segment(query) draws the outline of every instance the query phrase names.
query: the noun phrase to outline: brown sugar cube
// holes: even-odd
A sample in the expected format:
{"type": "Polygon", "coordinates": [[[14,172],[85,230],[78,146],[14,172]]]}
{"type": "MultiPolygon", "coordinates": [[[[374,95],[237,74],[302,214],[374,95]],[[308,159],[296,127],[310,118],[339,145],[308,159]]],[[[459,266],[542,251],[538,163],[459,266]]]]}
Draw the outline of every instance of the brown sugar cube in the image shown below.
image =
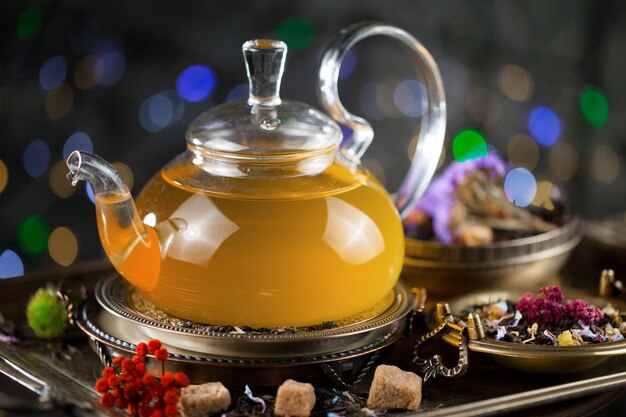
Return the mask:
{"type": "Polygon", "coordinates": [[[384,409],[405,409],[413,411],[417,410],[421,402],[422,392],[422,379],[417,375],[411,372],[406,372],[395,366],[379,365],[376,369],[366,405],[371,408],[384,409]]]}
{"type": "Polygon", "coordinates": [[[306,417],[310,415],[311,411],[314,407],[316,400],[313,386],[308,383],[301,383],[288,378],[278,389],[274,411],[276,415],[295,417],[306,417]]]}
{"type": "Polygon", "coordinates": [[[212,382],[199,385],[190,385],[181,389],[181,395],[179,403],[179,408],[180,412],[183,417],[200,417],[219,412],[228,409],[231,403],[231,397],[227,388],[220,382],[212,382]]]}

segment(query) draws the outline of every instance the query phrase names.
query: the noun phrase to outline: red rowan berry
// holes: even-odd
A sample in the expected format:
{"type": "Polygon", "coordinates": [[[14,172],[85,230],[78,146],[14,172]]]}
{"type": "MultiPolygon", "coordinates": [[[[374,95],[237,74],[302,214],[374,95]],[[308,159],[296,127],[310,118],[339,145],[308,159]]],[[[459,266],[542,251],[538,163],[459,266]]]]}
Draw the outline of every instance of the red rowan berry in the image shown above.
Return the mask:
{"type": "Polygon", "coordinates": [[[125,384],[125,389],[126,397],[130,399],[137,395],[139,392],[139,386],[136,384],[132,382],[125,384]]]}
{"type": "Polygon", "coordinates": [[[105,367],[102,371],[101,373],[102,377],[108,378],[111,376],[115,375],[115,371],[113,367],[105,367]]]}
{"type": "Polygon", "coordinates": [[[136,354],[143,357],[147,355],[148,351],[148,347],[146,343],[142,342],[139,342],[136,347],[136,354]]]}
{"type": "Polygon", "coordinates": [[[168,417],[175,417],[177,414],[177,409],[176,405],[175,405],[170,404],[165,407],[164,414],[168,417]]]}
{"type": "Polygon", "coordinates": [[[146,405],[143,405],[139,407],[139,413],[140,417],[150,417],[152,414],[152,408],[146,405]]]}
{"type": "Polygon", "coordinates": [[[122,397],[118,397],[115,402],[115,406],[120,409],[128,408],[129,402],[126,398],[122,397]]]}
{"type": "Polygon", "coordinates": [[[120,378],[116,375],[111,375],[113,376],[108,377],[107,381],[109,386],[112,388],[115,388],[119,386],[121,382],[120,378]]]}
{"type": "Polygon", "coordinates": [[[190,382],[186,374],[181,372],[178,372],[174,374],[174,376],[175,382],[181,387],[187,387],[190,383],[190,382]]]}
{"type": "Polygon", "coordinates": [[[135,368],[135,364],[132,360],[128,359],[124,359],[122,362],[122,367],[123,371],[128,372],[132,372],[135,368]]]}
{"type": "Polygon", "coordinates": [[[168,372],[163,375],[161,379],[161,385],[165,388],[169,388],[174,382],[174,378],[172,374],[168,372]]]}
{"type": "Polygon", "coordinates": [[[168,357],[168,353],[167,349],[163,348],[158,348],[154,353],[155,356],[157,360],[164,361],[166,361],[168,357]]]}
{"type": "Polygon", "coordinates": [[[169,388],[165,394],[164,393],[163,400],[168,404],[175,404],[179,401],[179,396],[178,392],[174,389],[169,388]]]}
{"type": "Polygon", "coordinates": [[[150,385],[154,383],[156,379],[156,378],[154,375],[150,374],[144,374],[142,378],[142,383],[145,385],[150,385]]]}
{"type": "Polygon", "coordinates": [[[95,384],[95,388],[97,392],[103,393],[107,391],[109,388],[109,386],[106,378],[103,377],[103,378],[98,379],[95,384]]]}
{"type": "Polygon", "coordinates": [[[110,408],[114,406],[115,404],[115,399],[111,393],[105,392],[107,393],[102,394],[102,395],[100,399],[100,403],[105,406],[110,408]]]}
{"type": "Polygon", "coordinates": [[[157,350],[161,348],[162,344],[159,340],[155,339],[153,339],[148,342],[147,347],[149,352],[153,353],[157,350]]]}

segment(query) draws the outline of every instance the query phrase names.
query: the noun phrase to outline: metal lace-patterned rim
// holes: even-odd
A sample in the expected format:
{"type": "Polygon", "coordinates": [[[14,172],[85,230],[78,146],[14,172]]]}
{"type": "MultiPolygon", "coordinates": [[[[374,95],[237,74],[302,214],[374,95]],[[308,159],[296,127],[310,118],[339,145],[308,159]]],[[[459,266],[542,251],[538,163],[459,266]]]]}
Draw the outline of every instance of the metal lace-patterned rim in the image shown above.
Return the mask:
{"type": "Polygon", "coordinates": [[[322,337],[352,335],[385,326],[398,320],[405,316],[413,310],[416,297],[412,297],[408,288],[405,284],[399,281],[394,288],[394,299],[391,305],[377,316],[355,324],[350,324],[330,329],[303,331],[292,334],[264,334],[242,333],[225,333],[205,331],[197,329],[162,323],[147,317],[135,310],[127,300],[129,285],[118,274],[114,273],[97,282],[94,292],[96,299],[103,308],[116,316],[158,329],[195,336],[228,339],[284,341],[292,341],[313,339],[322,337]]]}
{"type": "MultiPolygon", "coordinates": [[[[312,364],[339,361],[383,349],[401,337],[402,331],[394,330],[389,332],[377,339],[365,345],[341,352],[303,357],[270,359],[245,359],[239,358],[235,359],[220,357],[198,356],[168,352],[169,360],[203,363],[221,365],[270,366],[312,364]]],[[[99,307],[90,299],[80,307],[77,316],[77,324],[89,337],[110,347],[130,353],[135,351],[136,345],[111,335],[99,327],[90,317],[91,310],[99,307]]]]}
{"type": "Polygon", "coordinates": [[[417,259],[425,261],[472,263],[474,267],[481,262],[493,263],[504,260],[508,262],[510,258],[515,258],[519,261],[525,260],[529,257],[540,256],[545,251],[565,250],[579,242],[581,238],[581,224],[578,218],[574,217],[562,226],[552,231],[528,237],[493,243],[489,245],[479,246],[447,245],[432,241],[424,241],[410,238],[406,238],[406,257],[410,259],[417,259]]]}

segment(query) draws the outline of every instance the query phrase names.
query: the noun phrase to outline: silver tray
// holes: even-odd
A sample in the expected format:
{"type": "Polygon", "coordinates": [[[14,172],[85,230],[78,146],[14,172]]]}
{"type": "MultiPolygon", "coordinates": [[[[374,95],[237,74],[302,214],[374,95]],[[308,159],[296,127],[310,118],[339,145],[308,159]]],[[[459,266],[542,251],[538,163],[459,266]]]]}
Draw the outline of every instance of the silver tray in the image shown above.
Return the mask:
{"type": "Polygon", "coordinates": [[[170,351],[202,358],[255,359],[295,359],[337,354],[360,349],[365,346],[396,340],[405,328],[407,316],[415,309],[416,300],[406,285],[399,281],[387,298],[388,305],[371,317],[358,316],[339,321],[337,327],[319,330],[301,329],[294,333],[273,334],[253,332],[221,332],[207,331],[205,327],[177,325],[171,321],[157,320],[140,311],[131,300],[133,289],[118,275],[114,273],[101,280],[95,287],[94,294],[100,308],[92,303],[85,306],[78,322],[80,328],[91,336],[95,335],[103,339],[102,334],[111,335],[110,339],[103,338],[105,343],[124,346],[110,341],[117,339],[133,345],[151,338],[157,338],[170,347],[170,351]]]}

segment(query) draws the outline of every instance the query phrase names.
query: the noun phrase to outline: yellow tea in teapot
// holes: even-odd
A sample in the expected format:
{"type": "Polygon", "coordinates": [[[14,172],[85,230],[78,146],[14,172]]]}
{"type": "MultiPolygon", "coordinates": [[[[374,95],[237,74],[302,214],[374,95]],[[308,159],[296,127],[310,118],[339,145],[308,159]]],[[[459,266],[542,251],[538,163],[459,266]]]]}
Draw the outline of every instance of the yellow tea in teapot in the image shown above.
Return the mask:
{"type": "Polygon", "coordinates": [[[369,308],[391,291],[402,266],[404,254],[403,232],[394,206],[383,187],[367,173],[359,170],[357,175],[341,164],[335,162],[319,175],[270,179],[220,178],[221,188],[231,190],[230,194],[210,193],[181,185],[180,178],[188,179],[201,174],[197,167],[174,166],[163,170],[146,186],[137,199],[138,214],[146,226],[146,240],[137,239],[131,224],[115,221],[115,211],[125,210],[124,200],[99,201],[98,223],[104,248],[116,268],[149,299],[171,314],[203,323],[260,326],[295,326],[312,325],[353,315],[369,308]]]}

